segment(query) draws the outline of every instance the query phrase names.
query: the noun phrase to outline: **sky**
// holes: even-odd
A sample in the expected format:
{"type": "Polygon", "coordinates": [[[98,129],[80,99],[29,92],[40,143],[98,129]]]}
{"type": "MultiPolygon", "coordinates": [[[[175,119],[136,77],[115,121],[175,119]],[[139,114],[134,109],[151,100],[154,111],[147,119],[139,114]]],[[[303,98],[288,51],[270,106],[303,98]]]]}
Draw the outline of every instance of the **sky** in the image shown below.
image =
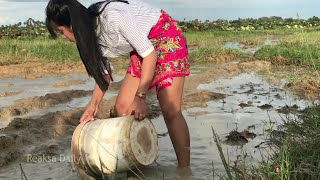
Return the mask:
{"type": "MultiPolygon", "coordinates": [[[[211,20],[209,21],[220,19],[232,20],[240,18],[257,18],[265,16],[269,17],[272,16],[280,16],[284,18],[296,18],[298,13],[301,18],[306,19],[315,16],[320,17],[320,13],[319,9],[320,5],[320,0],[142,0],[148,3],[160,8],[164,10],[177,20],[191,20],[198,19],[202,21],[211,20]]],[[[49,0],[0,0],[0,25],[14,24],[20,22],[24,22],[29,18],[44,21],[45,17],[45,8],[49,0]]],[[[101,0],[78,0],[87,7],[91,4],[101,0]]]]}

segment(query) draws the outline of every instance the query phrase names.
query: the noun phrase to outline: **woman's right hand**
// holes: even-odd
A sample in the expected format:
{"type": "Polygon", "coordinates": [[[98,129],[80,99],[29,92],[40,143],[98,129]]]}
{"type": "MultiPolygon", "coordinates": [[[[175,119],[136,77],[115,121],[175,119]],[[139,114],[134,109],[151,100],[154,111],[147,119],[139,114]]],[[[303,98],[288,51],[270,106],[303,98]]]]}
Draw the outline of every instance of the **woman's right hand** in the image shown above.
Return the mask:
{"type": "Polygon", "coordinates": [[[94,118],[96,115],[98,111],[98,106],[90,105],[89,105],[83,114],[80,119],[80,123],[90,120],[94,120],[94,118]]]}

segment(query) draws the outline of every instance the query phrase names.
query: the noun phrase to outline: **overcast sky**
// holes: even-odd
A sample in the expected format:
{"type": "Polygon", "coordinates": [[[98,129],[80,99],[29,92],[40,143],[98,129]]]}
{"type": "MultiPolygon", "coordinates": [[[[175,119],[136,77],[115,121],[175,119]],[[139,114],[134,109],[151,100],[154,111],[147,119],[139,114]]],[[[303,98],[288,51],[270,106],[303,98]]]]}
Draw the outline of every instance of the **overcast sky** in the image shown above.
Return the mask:
{"type": "MultiPolygon", "coordinates": [[[[286,18],[291,17],[296,19],[297,12],[301,18],[308,18],[314,16],[320,17],[320,0],[143,0],[165,10],[173,17],[178,20],[194,20],[192,19],[206,20],[227,19],[229,20],[241,18],[256,18],[264,16],[280,16],[286,18]]],[[[19,22],[23,22],[30,17],[36,20],[45,20],[44,10],[49,0],[0,0],[0,25],[13,24],[19,22]]],[[[100,0],[80,0],[80,2],[87,6],[100,0]]]]}

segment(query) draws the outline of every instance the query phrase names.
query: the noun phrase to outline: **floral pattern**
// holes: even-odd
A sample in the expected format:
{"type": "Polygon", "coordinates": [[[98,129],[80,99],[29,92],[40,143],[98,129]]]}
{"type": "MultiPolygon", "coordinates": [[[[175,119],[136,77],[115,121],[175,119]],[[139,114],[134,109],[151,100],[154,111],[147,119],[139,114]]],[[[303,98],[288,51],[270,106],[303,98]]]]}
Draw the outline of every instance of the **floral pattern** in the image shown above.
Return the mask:
{"type": "MultiPolygon", "coordinates": [[[[149,88],[150,89],[156,86],[157,90],[157,94],[162,89],[171,85],[173,81],[173,77],[184,76],[188,76],[190,73],[190,65],[188,55],[188,50],[186,44],[185,38],[182,34],[182,30],[174,20],[163,11],[161,11],[162,14],[158,22],[149,34],[149,38],[158,54],[158,58],[156,66],[155,73],[152,83],[149,88]]],[[[137,77],[141,78],[141,67],[143,58],[138,55],[136,51],[130,53],[131,59],[130,65],[127,71],[127,73],[131,74],[137,77]]]]}

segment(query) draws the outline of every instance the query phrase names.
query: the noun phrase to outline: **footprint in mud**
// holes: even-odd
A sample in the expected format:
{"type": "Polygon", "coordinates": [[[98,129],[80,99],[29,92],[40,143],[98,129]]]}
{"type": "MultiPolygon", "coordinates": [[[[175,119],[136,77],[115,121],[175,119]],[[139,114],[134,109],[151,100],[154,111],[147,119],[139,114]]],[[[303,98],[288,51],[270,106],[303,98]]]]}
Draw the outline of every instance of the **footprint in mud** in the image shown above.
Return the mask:
{"type": "Polygon", "coordinates": [[[241,132],[239,132],[235,130],[234,130],[230,132],[228,136],[225,137],[227,138],[224,142],[229,145],[234,146],[243,145],[249,142],[248,139],[254,139],[256,136],[256,134],[245,130],[241,132]]]}

